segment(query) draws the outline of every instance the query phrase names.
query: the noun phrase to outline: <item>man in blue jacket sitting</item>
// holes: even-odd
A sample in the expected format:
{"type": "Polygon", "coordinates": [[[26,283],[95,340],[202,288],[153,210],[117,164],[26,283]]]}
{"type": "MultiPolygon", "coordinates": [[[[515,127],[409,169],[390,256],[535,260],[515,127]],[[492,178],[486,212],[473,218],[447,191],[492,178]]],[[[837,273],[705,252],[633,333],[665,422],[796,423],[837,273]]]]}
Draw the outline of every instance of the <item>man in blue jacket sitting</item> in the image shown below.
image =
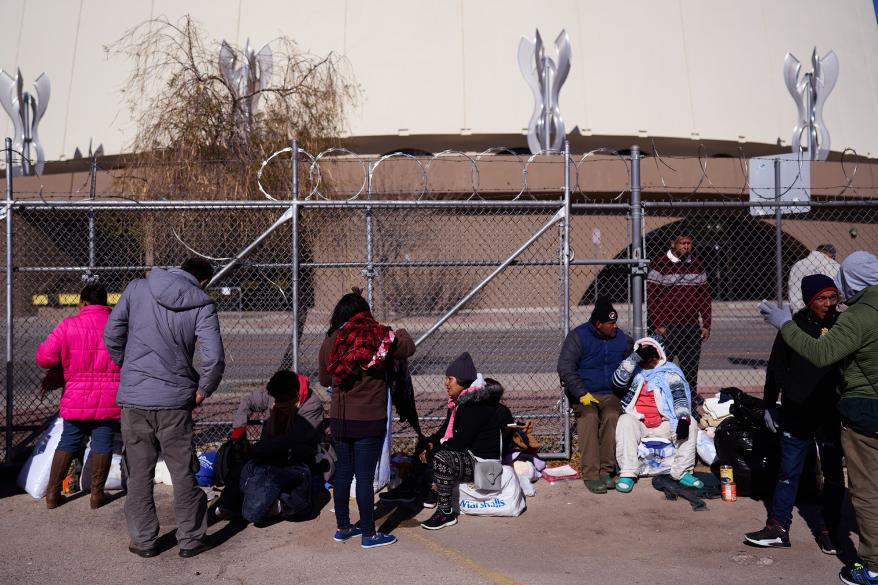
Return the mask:
{"type": "Polygon", "coordinates": [[[586,486],[593,494],[604,494],[616,484],[612,476],[615,469],[615,429],[622,408],[619,399],[614,394],[612,375],[631,350],[631,341],[617,325],[618,314],[608,299],[603,297],[598,299],[589,321],[579,326],[568,334],[563,344],[557,367],[561,382],[577,419],[577,432],[580,446],[582,475],[586,486]]]}

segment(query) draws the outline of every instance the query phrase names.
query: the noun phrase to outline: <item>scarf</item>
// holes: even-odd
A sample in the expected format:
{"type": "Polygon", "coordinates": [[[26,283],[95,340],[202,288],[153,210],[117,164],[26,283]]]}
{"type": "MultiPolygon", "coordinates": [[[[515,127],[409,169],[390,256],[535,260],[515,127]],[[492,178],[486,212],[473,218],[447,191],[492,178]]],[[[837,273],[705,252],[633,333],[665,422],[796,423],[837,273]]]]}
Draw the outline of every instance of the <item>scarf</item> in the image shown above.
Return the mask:
{"type": "Polygon", "coordinates": [[[385,361],[391,345],[395,339],[395,335],[390,328],[377,322],[368,310],[356,314],[339,329],[330,356],[327,371],[337,378],[343,381],[385,361]]]}
{"type": "Polygon", "coordinates": [[[446,430],[443,436],[440,440],[440,443],[444,443],[452,438],[453,434],[454,420],[462,398],[466,395],[471,393],[478,389],[483,388],[485,384],[484,380],[481,374],[478,374],[477,380],[468,388],[462,391],[455,400],[449,397],[447,405],[451,412],[446,430]]]}

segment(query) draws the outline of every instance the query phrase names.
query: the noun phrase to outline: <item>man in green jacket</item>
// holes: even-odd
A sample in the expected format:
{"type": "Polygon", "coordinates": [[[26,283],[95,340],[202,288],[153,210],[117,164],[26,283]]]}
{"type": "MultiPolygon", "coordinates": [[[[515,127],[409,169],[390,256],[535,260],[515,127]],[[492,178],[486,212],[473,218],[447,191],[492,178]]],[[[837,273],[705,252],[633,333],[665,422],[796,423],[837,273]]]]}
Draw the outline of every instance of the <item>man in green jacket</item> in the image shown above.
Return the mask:
{"type": "Polygon", "coordinates": [[[837,406],[843,422],[842,443],[846,459],[850,489],[860,533],[859,555],[863,563],[843,568],[839,576],[842,582],[854,585],[878,585],[878,482],[875,477],[878,472],[878,285],[878,258],[866,251],[856,251],[843,262],[835,279],[848,307],[839,317],[835,325],[826,335],[816,339],[804,332],[792,321],[788,305],[781,308],[764,301],[759,308],[766,321],[778,328],[788,346],[820,368],[840,361],[843,371],[842,395],[837,406]]]}

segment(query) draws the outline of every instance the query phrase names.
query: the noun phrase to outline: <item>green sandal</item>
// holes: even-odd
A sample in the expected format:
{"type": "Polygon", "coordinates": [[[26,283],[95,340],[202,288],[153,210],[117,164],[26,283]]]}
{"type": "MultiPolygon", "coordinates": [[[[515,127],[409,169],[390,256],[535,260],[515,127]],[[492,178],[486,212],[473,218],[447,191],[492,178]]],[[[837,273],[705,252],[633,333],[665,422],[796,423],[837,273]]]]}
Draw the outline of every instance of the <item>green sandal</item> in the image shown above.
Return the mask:
{"type": "Polygon", "coordinates": [[[628,493],[632,491],[635,483],[636,479],[631,477],[619,477],[616,482],[615,489],[620,492],[624,493],[628,493]]]}
{"type": "Polygon", "coordinates": [[[699,489],[704,487],[704,483],[699,479],[691,472],[688,472],[679,479],[679,483],[687,487],[697,488],[699,489]]]}

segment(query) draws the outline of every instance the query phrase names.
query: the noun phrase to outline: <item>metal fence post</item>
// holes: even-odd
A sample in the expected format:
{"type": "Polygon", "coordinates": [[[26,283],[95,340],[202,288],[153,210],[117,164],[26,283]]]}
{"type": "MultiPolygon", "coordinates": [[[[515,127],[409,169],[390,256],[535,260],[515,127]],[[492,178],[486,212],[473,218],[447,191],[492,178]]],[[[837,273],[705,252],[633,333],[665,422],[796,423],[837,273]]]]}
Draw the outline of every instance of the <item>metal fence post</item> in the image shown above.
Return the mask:
{"type": "Polygon", "coordinates": [[[9,137],[5,139],[5,157],[6,167],[5,171],[6,187],[6,266],[6,328],[6,342],[5,346],[6,368],[5,390],[6,396],[6,426],[5,449],[5,461],[10,462],[13,446],[13,427],[14,419],[13,414],[14,404],[13,391],[14,387],[13,380],[13,270],[13,206],[12,141],[9,137]]]}
{"type": "MultiPolygon", "coordinates": [[[[633,145],[631,149],[631,169],[630,173],[632,236],[632,254],[634,259],[641,260],[645,257],[642,244],[642,225],[643,213],[641,199],[640,159],[640,150],[638,145],[633,145]]],[[[643,294],[644,268],[641,263],[632,267],[631,286],[632,320],[633,337],[638,338],[644,337],[643,312],[643,294]]]]}
{"type": "MultiPolygon", "coordinates": [[[[367,280],[367,301],[370,307],[374,311],[373,302],[374,272],[373,243],[373,214],[371,206],[366,206],[365,211],[366,265],[363,274],[367,280]]],[[[374,168],[373,164],[370,160],[368,167],[367,182],[367,197],[371,201],[372,189],[372,175],[374,168]]]]}
{"type": "MultiPolygon", "coordinates": [[[[782,161],[778,158],[774,158],[774,179],[775,201],[776,205],[775,210],[775,283],[778,307],[783,307],[784,300],[783,289],[782,245],[782,209],[779,203],[781,199],[781,170],[780,165],[782,161]]],[[[810,138],[809,140],[809,149],[810,147],[810,138]]]]}
{"type": "MultiPolygon", "coordinates": [[[[93,207],[90,207],[88,213],[88,263],[89,271],[86,280],[89,280],[92,276],[92,271],[96,265],[96,243],[95,220],[95,211],[93,207]]],[[[96,155],[93,155],[91,160],[90,169],[90,186],[89,197],[90,201],[95,201],[96,197],[96,176],[97,168],[96,155]]]]}
{"type": "MultiPolygon", "coordinates": [[[[564,166],[564,215],[561,226],[562,238],[561,249],[562,293],[561,320],[561,342],[563,343],[568,333],[570,325],[570,240],[571,218],[570,169],[570,149],[569,140],[565,139],[563,156],[564,166]]],[[[571,447],[569,412],[569,406],[566,393],[562,390],[560,403],[563,428],[563,450],[565,458],[569,458],[571,447]]]]}
{"type": "Polygon", "coordinates": [[[291,225],[292,237],[291,286],[292,318],[293,322],[292,333],[292,346],[291,367],[294,372],[299,372],[298,363],[300,341],[299,336],[299,320],[300,316],[299,305],[299,283],[300,261],[299,228],[299,206],[298,195],[299,187],[298,183],[299,149],[297,140],[293,140],[291,151],[291,225]]]}

